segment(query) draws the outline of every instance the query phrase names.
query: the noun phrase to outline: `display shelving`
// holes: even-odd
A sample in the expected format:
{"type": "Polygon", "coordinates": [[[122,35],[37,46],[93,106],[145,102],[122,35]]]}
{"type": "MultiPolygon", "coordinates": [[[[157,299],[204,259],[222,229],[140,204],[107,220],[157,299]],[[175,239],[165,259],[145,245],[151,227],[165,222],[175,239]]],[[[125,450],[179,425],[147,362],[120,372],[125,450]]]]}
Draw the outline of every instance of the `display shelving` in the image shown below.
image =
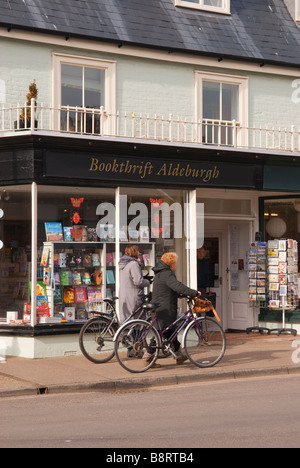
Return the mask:
{"type": "MultiPolygon", "coordinates": [[[[56,241],[44,243],[43,253],[46,259],[46,265],[42,266],[49,276],[44,279],[49,309],[50,321],[55,317],[65,319],[69,321],[85,321],[95,313],[105,312],[105,304],[102,300],[106,297],[112,297],[117,295],[116,260],[116,242],[84,242],[56,241]]],[[[143,273],[151,274],[151,269],[155,263],[155,243],[145,243],[137,242],[142,252],[141,258],[143,273]]],[[[126,246],[131,245],[131,242],[120,242],[120,256],[124,254],[126,246]]]]}

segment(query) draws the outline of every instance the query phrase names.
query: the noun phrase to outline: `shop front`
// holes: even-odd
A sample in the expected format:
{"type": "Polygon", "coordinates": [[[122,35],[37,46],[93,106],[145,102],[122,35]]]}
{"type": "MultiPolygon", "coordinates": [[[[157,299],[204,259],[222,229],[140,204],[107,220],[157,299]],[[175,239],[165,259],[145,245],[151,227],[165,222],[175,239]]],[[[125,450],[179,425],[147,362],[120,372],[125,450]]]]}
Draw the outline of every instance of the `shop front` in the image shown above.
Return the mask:
{"type": "MultiPolygon", "coordinates": [[[[260,197],[260,210],[261,218],[260,222],[266,241],[270,243],[277,239],[289,239],[294,241],[298,247],[300,236],[300,199],[297,193],[288,193],[282,192],[277,194],[271,193],[264,197],[260,197]]],[[[278,279],[279,285],[279,289],[287,288],[287,296],[291,291],[291,284],[293,284],[292,289],[294,295],[291,306],[286,309],[284,318],[287,329],[293,329],[299,332],[300,328],[299,287],[299,268],[293,270],[293,264],[299,266],[299,249],[297,249],[292,256],[282,259],[287,261],[287,270],[284,275],[279,275],[278,279]]],[[[282,326],[282,306],[278,307],[276,300],[273,307],[261,308],[259,318],[260,326],[271,329],[280,329],[282,326]]],[[[272,263],[277,263],[277,258],[272,263]]]]}
{"type": "MultiPolygon", "coordinates": [[[[0,339],[5,341],[7,354],[33,358],[37,357],[79,354],[78,333],[84,322],[94,314],[105,311],[104,298],[117,296],[119,288],[118,262],[128,245],[139,244],[140,258],[144,274],[152,274],[152,268],[164,252],[176,251],[179,256],[177,278],[194,288],[198,288],[197,267],[197,249],[204,246],[211,270],[211,282],[207,288],[216,293],[218,311],[225,329],[243,330],[257,324],[258,312],[249,303],[246,252],[259,229],[259,197],[262,193],[263,173],[263,162],[249,156],[240,164],[238,154],[213,152],[207,150],[167,145],[135,144],[131,142],[102,141],[85,138],[51,138],[46,135],[23,136],[21,145],[19,139],[10,139],[3,151],[1,162],[0,238],[1,242],[0,339]]],[[[180,300],[180,309],[186,308],[186,303],[180,300]]]]}

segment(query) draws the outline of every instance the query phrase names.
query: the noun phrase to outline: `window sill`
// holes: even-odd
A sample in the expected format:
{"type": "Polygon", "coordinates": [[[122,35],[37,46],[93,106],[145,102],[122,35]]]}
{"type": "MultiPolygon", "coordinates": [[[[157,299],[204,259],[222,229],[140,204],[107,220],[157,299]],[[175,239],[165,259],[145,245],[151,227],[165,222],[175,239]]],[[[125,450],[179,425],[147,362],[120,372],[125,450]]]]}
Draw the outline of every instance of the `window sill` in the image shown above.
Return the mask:
{"type": "Polygon", "coordinates": [[[180,0],[175,0],[175,6],[178,7],[186,8],[191,9],[198,10],[206,12],[221,14],[230,16],[231,14],[230,10],[226,8],[221,8],[208,6],[198,5],[194,3],[191,2],[191,3],[180,0]]]}

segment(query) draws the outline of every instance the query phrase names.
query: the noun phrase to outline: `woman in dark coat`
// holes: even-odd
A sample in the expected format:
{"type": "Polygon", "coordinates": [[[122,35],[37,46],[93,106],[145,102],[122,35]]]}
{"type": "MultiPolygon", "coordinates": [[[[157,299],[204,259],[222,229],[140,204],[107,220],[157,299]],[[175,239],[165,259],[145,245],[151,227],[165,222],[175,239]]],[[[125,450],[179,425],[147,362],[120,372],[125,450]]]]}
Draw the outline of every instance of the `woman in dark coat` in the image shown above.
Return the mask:
{"type": "MultiPolygon", "coordinates": [[[[173,323],[177,319],[178,301],[178,296],[186,296],[197,297],[201,294],[197,291],[189,288],[177,280],[175,272],[178,256],[176,253],[169,253],[164,255],[158,263],[153,269],[155,276],[153,284],[153,302],[161,304],[156,311],[158,317],[162,323],[162,328],[164,329],[173,323]]],[[[188,358],[182,354],[179,341],[176,339],[174,343],[177,364],[180,365],[188,358]]],[[[166,338],[170,337],[173,332],[171,329],[166,335],[165,333],[166,338]]]]}

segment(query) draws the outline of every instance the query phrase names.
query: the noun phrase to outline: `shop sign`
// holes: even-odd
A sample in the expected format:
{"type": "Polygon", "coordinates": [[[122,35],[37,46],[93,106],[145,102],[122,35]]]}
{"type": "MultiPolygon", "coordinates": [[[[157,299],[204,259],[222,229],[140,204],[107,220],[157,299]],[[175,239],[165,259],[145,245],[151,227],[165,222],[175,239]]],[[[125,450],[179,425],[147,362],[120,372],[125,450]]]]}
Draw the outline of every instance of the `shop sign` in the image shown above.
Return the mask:
{"type": "Polygon", "coordinates": [[[264,169],[264,190],[271,190],[294,191],[300,191],[300,167],[295,166],[266,165],[264,169]]]}
{"type": "Polygon", "coordinates": [[[102,181],[106,180],[118,182],[124,181],[129,182],[134,182],[184,185],[201,186],[256,188],[257,166],[240,164],[195,161],[167,160],[108,155],[73,153],[66,153],[46,152],[44,176],[48,177],[97,180],[102,181]]]}

